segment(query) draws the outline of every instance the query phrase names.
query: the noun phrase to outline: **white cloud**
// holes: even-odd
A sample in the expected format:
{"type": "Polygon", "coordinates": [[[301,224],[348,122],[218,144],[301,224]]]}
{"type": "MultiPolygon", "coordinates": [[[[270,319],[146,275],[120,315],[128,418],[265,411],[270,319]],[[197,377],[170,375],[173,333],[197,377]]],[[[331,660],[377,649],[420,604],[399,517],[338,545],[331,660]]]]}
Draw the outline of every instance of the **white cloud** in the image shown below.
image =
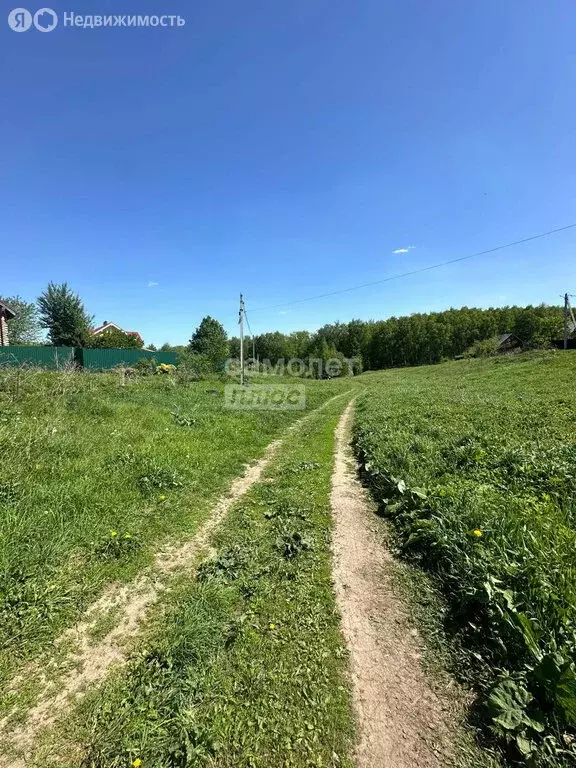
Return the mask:
{"type": "Polygon", "coordinates": [[[406,254],[410,252],[411,250],[415,249],[415,245],[410,245],[407,247],[403,248],[399,248],[392,251],[393,254],[406,254]]]}
{"type": "Polygon", "coordinates": [[[282,310],[281,312],[280,310],[278,314],[283,316],[289,314],[290,310],[282,310]]]}
{"type": "Polygon", "coordinates": [[[159,285],[159,283],[154,281],[149,281],[147,285],[149,288],[155,287],[159,285]]]}

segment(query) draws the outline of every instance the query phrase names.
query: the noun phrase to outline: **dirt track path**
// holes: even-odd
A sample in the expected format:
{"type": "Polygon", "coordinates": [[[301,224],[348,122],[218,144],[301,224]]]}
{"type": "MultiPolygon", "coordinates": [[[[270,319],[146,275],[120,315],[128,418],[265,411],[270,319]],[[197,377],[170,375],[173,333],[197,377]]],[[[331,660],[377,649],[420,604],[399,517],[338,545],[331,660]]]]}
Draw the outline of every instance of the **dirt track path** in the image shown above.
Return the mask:
{"type": "MultiPolygon", "coordinates": [[[[25,724],[11,732],[9,740],[17,749],[29,752],[33,747],[39,731],[53,724],[61,713],[73,703],[75,698],[89,686],[102,680],[112,665],[123,661],[127,654],[127,644],[134,639],[147,612],[167,587],[172,575],[178,571],[193,566],[198,556],[208,545],[209,539],[232,505],[260,479],[280,444],[280,439],[268,445],[263,457],[247,468],[244,474],[234,480],[226,495],[220,498],[209,517],[193,538],[182,544],[164,548],[158,553],[152,570],[139,576],[127,585],[114,584],[90,607],[82,621],[64,633],[56,642],[56,646],[71,643],[74,650],[66,657],[73,670],[69,674],[48,684],[39,701],[28,713],[25,724]],[[113,610],[121,614],[116,626],[95,644],[91,639],[91,631],[101,615],[113,610]]],[[[0,767],[18,768],[21,764],[12,760],[7,762],[0,756],[0,767]]],[[[38,670],[27,669],[26,676],[38,670]]],[[[0,721],[0,731],[6,726],[0,721]]]]}
{"type": "Polygon", "coordinates": [[[391,582],[393,562],[378,533],[374,510],[356,476],[356,465],[349,445],[353,408],[352,402],[344,412],[336,431],[336,452],[331,497],[335,525],[333,538],[334,560],[334,576],[337,600],[342,616],[343,633],[350,652],[350,673],[358,731],[358,737],[355,755],[357,768],[436,768],[449,764],[438,756],[436,743],[443,729],[441,703],[427,682],[420,665],[420,650],[417,641],[406,624],[406,616],[398,597],[394,595],[391,582]]]}
{"type": "Polygon", "coordinates": [[[174,575],[180,571],[194,567],[200,555],[208,548],[211,537],[234,503],[244,495],[253,485],[261,480],[283,439],[296,430],[309,418],[345,392],[333,397],[289,426],[282,437],[269,444],[263,456],[255,463],[247,467],[245,473],[234,480],[229,489],[216,503],[208,519],[193,538],[188,541],[164,547],[157,553],[154,566],[127,585],[114,584],[89,608],[81,622],[65,632],[55,642],[56,648],[72,646],[73,650],[67,652],[67,662],[71,670],[62,677],[50,679],[44,674],[41,662],[30,665],[11,683],[10,689],[15,691],[30,678],[37,679],[42,689],[36,704],[28,711],[24,723],[15,728],[10,728],[10,717],[0,720],[0,737],[25,757],[22,758],[0,756],[0,768],[26,768],[28,756],[35,754],[39,734],[54,724],[90,686],[103,680],[112,666],[124,662],[148,610],[169,586],[174,575]],[[91,633],[99,617],[110,611],[118,612],[119,617],[114,627],[103,637],[95,643],[91,640],[91,633]]]}

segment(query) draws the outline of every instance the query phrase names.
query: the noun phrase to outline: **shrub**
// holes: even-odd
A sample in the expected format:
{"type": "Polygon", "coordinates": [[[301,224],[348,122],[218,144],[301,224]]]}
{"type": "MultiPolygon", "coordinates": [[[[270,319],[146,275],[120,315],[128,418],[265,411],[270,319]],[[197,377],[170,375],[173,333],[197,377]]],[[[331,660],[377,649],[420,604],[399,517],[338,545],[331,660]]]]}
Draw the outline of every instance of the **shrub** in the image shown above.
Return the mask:
{"type": "Polygon", "coordinates": [[[214,372],[211,360],[206,355],[194,353],[195,352],[187,351],[178,355],[178,373],[180,378],[197,380],[212,377],[214,372]]]}
{"type": "Polygon", "coordinates": [[[137,361],[135,365],[135,369],[139,374],[144,376],[156,374],[157,366],[157,362],[155,358],[142,358],[137,361]]]}
{"type": "Polygon", "coordinates": [[[464,357],[470,358],[489,357],[497,355],[499,350],[499,342],[497,337],[493,337],[485,340],[475,342],[472,346],[468,348],[464,354],[464,357]]]}
{"type": "Polygon", "coordinates": [[[176,373],[176,366],[171,364],[162,363],[156,366],[156,373],[166,375],[172,375],[176,373]]]}

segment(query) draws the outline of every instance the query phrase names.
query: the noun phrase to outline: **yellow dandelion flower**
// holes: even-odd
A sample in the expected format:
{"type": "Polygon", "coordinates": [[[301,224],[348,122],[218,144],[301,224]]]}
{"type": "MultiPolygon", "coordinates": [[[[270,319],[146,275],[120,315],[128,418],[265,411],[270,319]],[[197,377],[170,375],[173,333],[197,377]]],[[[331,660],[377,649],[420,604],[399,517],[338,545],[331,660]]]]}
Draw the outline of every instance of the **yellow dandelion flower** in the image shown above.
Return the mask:
{"type": "Polygon", "coordinates": [[[140,768],[141,764],[142,766],[142,761],[140,758],[136,758],[132,763],[133,768],[140,768]]]}
{"type": "Polygon", "coordinates": [[[272,630],[276,629],[275,628],[275,624],[274,623],[270,623],[269,625],[269,629],[272,630]]]}
{"type": "Polygon", "coordinates": [[[483,534],[481,530],[477,529],[476,528],[473,532],[473,535],[477,537],[481,537],[483,534]]]}
{"type": "Polygon", "coordinates": [[[115,530],[111,530],[110,533],[110,534],[112,537],[116,537],[118,534],[119,533],[115,530]]]}

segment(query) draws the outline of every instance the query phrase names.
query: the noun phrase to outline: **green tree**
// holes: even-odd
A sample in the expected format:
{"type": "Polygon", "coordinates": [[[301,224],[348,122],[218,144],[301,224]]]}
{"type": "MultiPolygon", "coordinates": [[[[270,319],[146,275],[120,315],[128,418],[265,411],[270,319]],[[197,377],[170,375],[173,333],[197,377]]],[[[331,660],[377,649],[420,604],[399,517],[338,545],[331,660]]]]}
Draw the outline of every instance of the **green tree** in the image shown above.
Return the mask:
{"type": "Polygon", "coordinates": [[[311,336],[309,331],[297,331],[290,334],[288,340],[288,346],[289,356],[293,358],[303,359],[308,355],[311,344],[311,336]]]}
{"type": "Polygon", "coordinates": [[[197,328],[189,342],[189,348],[192,353],[204,356],[209,361],[213,371],[220,372],[224,369],[224,365],[229,353],[229,348],[227,335],[225,330],[221,323],[208,315],[201,322],[200,326],[197,328]]]}
{"type": "Polygon", "coordinates": [[[89,338],[89,333],[93,318],[87,312],[79,295],[74,293],[66,283],[57,284],[50,282],[46,289],[37,301],[40,314],[41,325],[48,330],[48,335],[51,343],[55,346],[85,346],[89,338]]]}
{"type": "Polygon", "coordinates": [[[270,360],[271,364],[275,365],[279,360],[283,359],[287,360],[292,356],[290,348],[289,337],[279,331],[262,334],[256,337],[256,346],[257,354],[261,360],[270,360]]]}
{"type": "Polygon", "coordinates": [[[111,327],[94,336],[90,336],[85,345],[90,348],[113,348],[117,349],[138,348],[143,348],[143,341],[139,337],[132,334],[128,334],[114,327],[111,327]]]}
{"type": "MultiPolygon", "coordinates": [[[[231,358],[238,359],[240,358],[240,337],[232,337],[229,341],[229,355],[231,358]]],[[[252,358],[252,353],[253,345],[251,336],[244,336],[244,352],[246,359],[252,358]]]]}
{"type": "Polygon", "coordinates": [[[16,313],[16,317],[8,321],[9,340],[12,345],[23,345],[36,344],[40,341],[41,333],[40,321],[36,304],[32,302],[27,302],[18,295],[11,297],[0,297],[0,300],[11,308],[16,313]]]}
{"type": "Polygon", "coordinates": [[[371,325],[368,323],[358,319],[354,319],[348,323],[347,331],[346,345],[337,348],[350,358],[363,355],[366,351],[370,339],[371,325]]]}
{"type": "Polygon", "coordinates": [[[328,343],[325,337],[316,340],[309,357],[308,362],[311,375],[316,378],[329,378],[338,377],[348,373],[343,364],[343,354],[337,350],[335,346],[328,343]]]}

